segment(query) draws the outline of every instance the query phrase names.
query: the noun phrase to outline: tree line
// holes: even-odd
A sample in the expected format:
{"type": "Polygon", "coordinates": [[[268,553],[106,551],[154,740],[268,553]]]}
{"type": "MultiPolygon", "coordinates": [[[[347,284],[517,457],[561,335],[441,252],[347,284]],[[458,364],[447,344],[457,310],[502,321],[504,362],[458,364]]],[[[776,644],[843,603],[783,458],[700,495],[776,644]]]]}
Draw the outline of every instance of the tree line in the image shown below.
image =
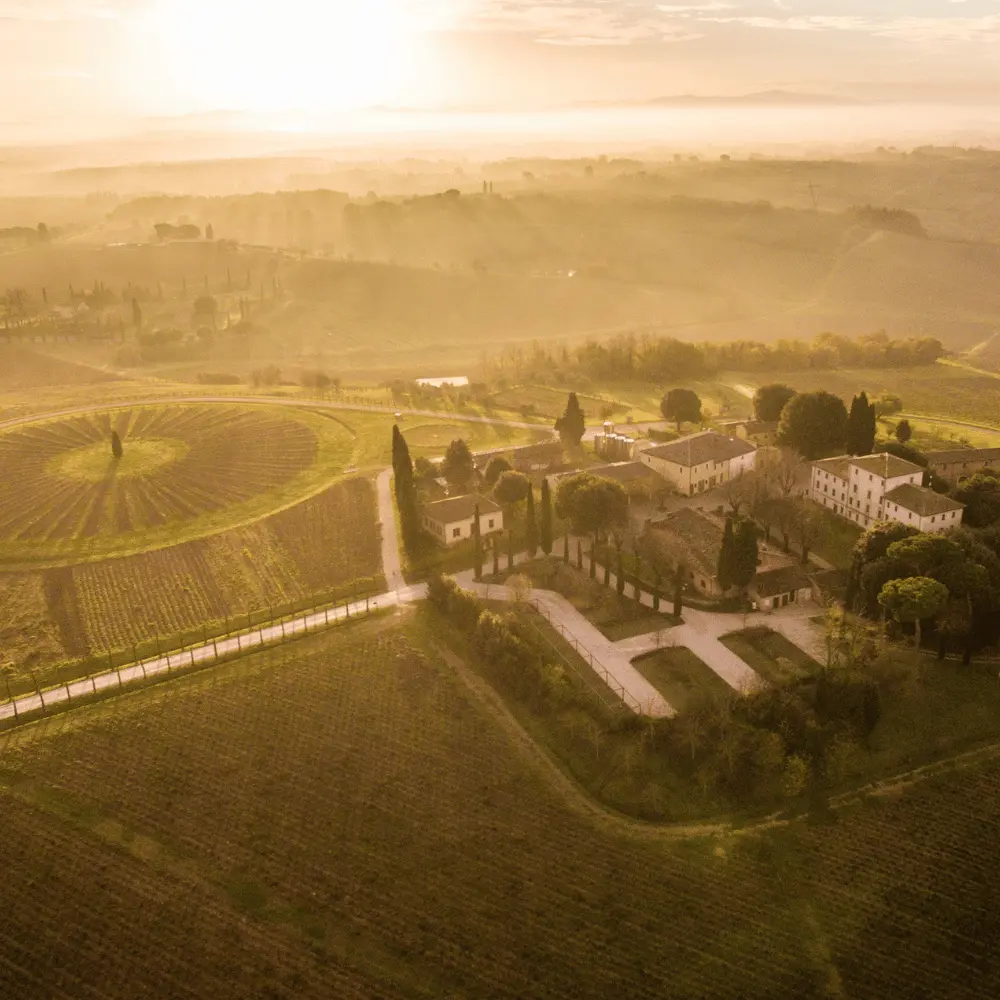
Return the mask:
{"type": "Polygon", "coordinates": [[[497,378],[512,370],[517,377],[531,377],[548,382],[555,373],[581,373],[595,380],[666,382],[710,377],[722,371],[786,371],[813,369],[910,367],[931,364],[946,353],[939,339],[928,337],[890,338],[883,330],[869,335],[851,338],[826,332],[810,341],[797,339],[764,343],[754,340],[695,344],[647,333],[621,334],[603,341],[592,340],[575,348],[536,343],[529,349],[514,348],[488,362],[489,374],[497,378]]]}

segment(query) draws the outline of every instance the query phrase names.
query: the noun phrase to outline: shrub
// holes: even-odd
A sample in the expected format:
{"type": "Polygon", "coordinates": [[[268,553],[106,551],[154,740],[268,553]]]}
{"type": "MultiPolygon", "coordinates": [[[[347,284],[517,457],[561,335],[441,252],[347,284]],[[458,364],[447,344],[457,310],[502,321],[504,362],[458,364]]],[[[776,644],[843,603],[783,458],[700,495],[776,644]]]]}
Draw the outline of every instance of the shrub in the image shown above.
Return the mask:
{"type": "Polygon", "coordinates": [[[842,723],[864,736],[872,732],[882,715],[882,700],[878,681],[857,671],[827,672],[820,675],[817,686],[815,703],[817,713],[824,722],[842,723]]]}

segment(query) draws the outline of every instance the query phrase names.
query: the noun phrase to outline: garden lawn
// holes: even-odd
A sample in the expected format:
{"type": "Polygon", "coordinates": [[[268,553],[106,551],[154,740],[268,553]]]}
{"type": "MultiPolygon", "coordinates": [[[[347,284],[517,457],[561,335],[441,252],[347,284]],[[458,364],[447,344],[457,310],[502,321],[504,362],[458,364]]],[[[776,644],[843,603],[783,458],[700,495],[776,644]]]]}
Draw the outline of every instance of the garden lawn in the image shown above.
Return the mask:
{"type": "Polygon", "coordinates": [[[688,648],[680,646],[669,646],[634,660],[633,665],[663,696],[677,713],[683,713],[691,702],[706,697],[729,697],[733,692],[727,683],[688,648]]]}
{"type": "Polygon", "coordinates": [[[815,674],[820,666],[813,659],[783,636],[764,627],[755,627],[723,636],[719,640],[743,660],[769,684],[777,686],[796,681],[815,674]]]}

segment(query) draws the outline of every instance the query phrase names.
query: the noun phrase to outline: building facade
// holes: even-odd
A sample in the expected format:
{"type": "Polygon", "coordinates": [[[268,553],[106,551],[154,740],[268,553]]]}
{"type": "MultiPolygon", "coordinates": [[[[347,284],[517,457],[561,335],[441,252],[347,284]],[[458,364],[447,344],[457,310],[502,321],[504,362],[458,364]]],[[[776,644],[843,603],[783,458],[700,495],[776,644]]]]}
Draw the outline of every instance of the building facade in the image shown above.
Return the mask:
{"type": "Polygon", "coordinates": [[[929,467],[936,475],[954,484],[960,483],[970,476],[985,468],[1000,469],[1000,448],[977,449],[973,448],[956,449],[925,452],[929,467]]]}
{"type": "Polygon", "coordinates": [[[472,537],[475,511],[478,505],[480,533],[482,537],[503,531],[503,511],[501,506],[491,499],[475,494],[471,494],[440,500],[424,505],[421,517],[422,527],[442,545],[450,546],[472,537]]]}
{"type": "Polygon", "coordinates": [[[816,461],[812,465],[807,495],[817,503],[866,529],[879,521],[892,520],[907,524],[920,531],[942,531],[961,523],[963,505],[922,486],[923,468],[893,455],[883,453],[859,457],[845,456],[816,461]]]}
{"type": "Polygon", "coordinates": [[[688,436],[669,443],[649,448],[639,453],[638,460],[667,480],[683,495],[691,496],[713,489],[755,468],[756,447],[751,443],[713,431],[705,431],[688,436]]]}

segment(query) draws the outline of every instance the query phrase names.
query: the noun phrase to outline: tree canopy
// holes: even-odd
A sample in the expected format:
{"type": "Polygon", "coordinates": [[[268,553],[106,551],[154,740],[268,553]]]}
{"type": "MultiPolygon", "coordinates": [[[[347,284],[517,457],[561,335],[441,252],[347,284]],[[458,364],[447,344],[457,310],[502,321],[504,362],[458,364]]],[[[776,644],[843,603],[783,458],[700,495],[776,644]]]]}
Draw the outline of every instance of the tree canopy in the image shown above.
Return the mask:
{"type": "Polygon", "coordinates": [[[660,409],[665,419],[674,422],[679,433],[683,422],[696,423],[701,423],[702,419],[701,406],[701,400],[693,390],[682,388],[675,388],[668,391],[661,401],[660,409]]]}
{"type": "Polygon", "coordinates": [[[485,482],[491,487],[495,485],[501,474],[512,469],[510,462],[502,456],[497,455],[491,458],[487,464],[485,469],[484,476],[485,482]]]}
{"type": "Polygon", "coordinates": [[[912,429],[908,420],[904,418],[897,423],[894,433],[897,441],[901,444],[905,445],[912,437],[912,429]]]}
{"type": "Polygon", "coordinates": [[[493,490],[494,498],[500,503],[506,505],[512,505],[525,499],[530,489],[530,482],[527,476],[519,472],[511,470],[502,473],[497,480],[493,490]]]}
{"type": "Polygon", "coordinates": [[[613,528],[622,527],[627,523],[628,498],[624,486],[613,480],[584,472],[563,478],[559,483],[556,496],[556,509],[560,516],[570,521],[573,532],[580,535],[607,531],[613,528]]]}
{"type": "Polygon", "coordinates": [[[441,473],[447,480],[451,488],[465,492],[471,489],[475,473],[475,466],[474,459],[466,442],[460,438],[452,441],[447,450],[441,465],[441,473]]]}
{"type": "Polygon", "coordinates": [[[966,505],[963,516],[963,523],[975,528],[985,528],[1000,522],[1000,479],[983,473],[976,473],[960,484],[952,493],[952,497],[966,505]]]}
{"type": "Polygon", "coordinates": [[[880,604],[901,623],[913,623],[915,630],[915,648],[919,654],[921,638],[921,621],[936,617],[946,607],[949,597],[947,587],[935,580],[921,575],[907,578],[891,580],[883,586],[878,599],[880,604]]]}
{"type": "Polygon", "coordinates": [[[782,412],[778,435],[780,444],[793,448],[810,461],[842,450],[846,439],[848,417],[846,408],[840,398],[825,391],[798,394],[787,403],[782,412]]]}
{"type": "Polygon", "coordinates": [[[779,421],[785,405],[797,394],[795,390],[786,385],[778,383],[773,383],[761,387],[756,390],[753,399],[754,412],[757,419],[763,421],[775,422],[779,421]]]}

